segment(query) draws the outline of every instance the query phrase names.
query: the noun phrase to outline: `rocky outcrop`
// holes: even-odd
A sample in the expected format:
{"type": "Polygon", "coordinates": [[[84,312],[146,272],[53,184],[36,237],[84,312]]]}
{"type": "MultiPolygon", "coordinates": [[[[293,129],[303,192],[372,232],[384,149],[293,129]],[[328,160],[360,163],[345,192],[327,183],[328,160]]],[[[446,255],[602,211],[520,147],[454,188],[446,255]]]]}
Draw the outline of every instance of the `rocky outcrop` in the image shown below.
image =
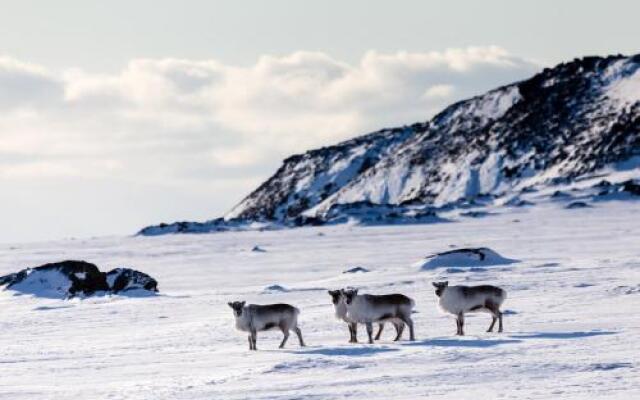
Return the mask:
{"type": "Polygon", "coordinates": [[[144,290],[153,292],[157,292],[157,281],[148,275],[142,272],[127,268],[116,268],[106,273],[106,281],[110,291],[114,293],[118,293],[133,290],[144,290]]]}
{"type": "Polygon", "coordinates": [[[96,265],[83,261],[68,260],[60,262],[51,263],[36,267],[24,269],[15,273],[0,277],[0,286],[5,286],[5,288],[26,294],[31,294],[39,297],[60,298],[68,298],[78,296],[89,296],[98,293],[120,293],[137,289],[153,293],[157,292],[157,281],[146,274],[132,269],[124,268],[118,268],[106,273],[99,270],[96,265]]]}

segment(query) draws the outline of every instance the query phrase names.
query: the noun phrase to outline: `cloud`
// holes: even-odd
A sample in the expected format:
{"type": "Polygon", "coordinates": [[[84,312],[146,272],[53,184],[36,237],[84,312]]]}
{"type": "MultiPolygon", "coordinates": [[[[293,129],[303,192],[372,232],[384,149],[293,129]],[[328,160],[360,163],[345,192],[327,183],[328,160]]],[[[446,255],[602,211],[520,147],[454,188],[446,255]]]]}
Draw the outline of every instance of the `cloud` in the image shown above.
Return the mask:
{"type": "Polygon", "coordinates": [[[31,106],[38,106],[55,103],[60,100],[60,97],[63,92],[63,84],[51,74],[43,68],[39,66],[23,62],[7,57],[0,57],[0,111],[8,109],[13,109],[31,106]]]}
{"type": "Polygon", "coordinates": [[[0,164],[0,177],[7,179],[50,176],[106,177],[136,182],[208,182],[230,176],[247,181],[267,177],[282,157],[385,127],[426,120],[452,102],[531,75],[539,66],[494,46],[419,53],[400,52],[388,54],[370,51],[353,65],[319,52],[298,52],[283,56],[261,56],[253,66],[234,66],[213,60],[133,59],[117,74],[94,74],[75,67],[59,73],[7,57],[0,58],[0,156],[6,161],[0,164]]]}
{"type": "Polygon", "coordinates": [[[451,97],[455,90],[452,85],[442,84],[434,85],[428,88],[423,94],[422,98],[426,100],[442,98],[446,99],[451,97]]]}

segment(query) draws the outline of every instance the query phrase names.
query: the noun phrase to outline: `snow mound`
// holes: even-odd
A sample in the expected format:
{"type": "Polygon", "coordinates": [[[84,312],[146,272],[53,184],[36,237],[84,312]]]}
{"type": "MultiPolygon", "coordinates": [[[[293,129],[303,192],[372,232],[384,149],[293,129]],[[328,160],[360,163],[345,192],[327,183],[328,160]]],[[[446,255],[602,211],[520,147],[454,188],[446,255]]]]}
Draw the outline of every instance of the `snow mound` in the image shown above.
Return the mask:
{"type": "Polygon", "coordinates": [[[443,267],[479,267],[510,264],[519,261],[512,259],[506,258],[500,255],[496,252],[488,248],[463,248],[434,254],[426,257],[414,265],[418,267],[422,270],[428,270],[443,267]]]}
{"type": "Polygon", "coordinates": [[[61,262],[46,264],[38,267],[24,269],[19,272],[0,277],[0,286],[4,286],[8,289],[24,294],[28,294],[38,297],[63,299],[78,296],[87,296],[99,293],[120,293],[135,289],[143,290],[152,293],[157,292],[157,281],[146,274],[129,268],[117,268],[107,273],[101,272],[96,265],[83,261],[66,260],[61,262]]]}
{"type": "Polygon", "coordinates": [[[589,204],[582,201],[575,201],[570,203],[565,206],[566,209],[573,209],[588,208],[592,207],[589,204]]]}
{"type": "Polygon", "coordinates": [[[54,298],[61,297],[66,297],[75,293],[79,289],[69,277],[57,270],[46,270],[40,271],[26,270],[24,274],[21,273],[13,274],[13,278],[10,282],[7,288],[26,294],[31,294],[38,297],[54,298]]]}
{"type": "Polygon", "coordinates": [[[274,284],[264,288],[263,293],[285,293],[290,291],[290,290],[278,284],[274,284]]]}

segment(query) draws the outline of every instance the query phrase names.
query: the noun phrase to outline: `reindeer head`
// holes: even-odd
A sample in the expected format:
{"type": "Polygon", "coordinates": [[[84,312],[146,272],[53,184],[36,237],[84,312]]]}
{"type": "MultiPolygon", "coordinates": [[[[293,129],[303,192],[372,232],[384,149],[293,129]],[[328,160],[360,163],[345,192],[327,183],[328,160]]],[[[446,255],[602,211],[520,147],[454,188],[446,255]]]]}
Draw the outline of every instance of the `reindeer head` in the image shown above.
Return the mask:
{"type": "Polygon", "coordinates": [[[234,313],[235,316],[239,317],[241,316],[246,302],[244,301],[236,301],[232,302],[229,302],[228,305],[233,309],[234,313]]]}
{"type": "Polygon", "coordinates": [[[340,301],[341,295],[341,291],[339,290],[329,290],[328,293],[331,296],[333,305],[337,305],[340,301]]]}
{"type": "Polygon", "coordinates": [[[343,297],[344,295],[345,303],[348,305],[350,305],[355,297],[358,293],[358,289],[348,288],[350,289],[341,289],[341,293],[343,297]]]}
{"type": "Polygon", "coordinates": [[[432,282],[433,286],[437,289],[436,290],[435,292],[438,297],[442,297],[441,296],[448,285],[448,281],[443,281],[445,282],[432,282]]]}

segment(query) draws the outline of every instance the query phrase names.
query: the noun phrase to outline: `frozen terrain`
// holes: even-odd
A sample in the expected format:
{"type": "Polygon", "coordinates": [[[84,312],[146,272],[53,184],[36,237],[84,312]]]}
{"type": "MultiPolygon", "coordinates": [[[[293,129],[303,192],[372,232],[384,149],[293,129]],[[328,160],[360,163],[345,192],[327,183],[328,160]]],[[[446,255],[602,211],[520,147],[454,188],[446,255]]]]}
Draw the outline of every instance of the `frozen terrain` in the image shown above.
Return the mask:
{"type": "Polygon", "coordinates": [[[533,207],[516,208],[484,218],[449,218],[454,222],[420,225],[368,226],[341,225],[272,231],[225,232],[213,234],[118,237],[25,244],[8,244],[0,246],[0,276],[28,267],[65,259],[82,259],[109,268],[128,264],[158,279],[159,296],[103,296],[62,300],[21,295],[9,290],[0,291],[0,399],[330,399],[334,398],[403,399],[424,397],[453,399],[504,398],[533,399],[640,399],[640,202],[612,200],[584,208],[567,209],[553,201],[533,207]],[[326,289],[354,285],[369,293],[402,292],[416,299],[416,342],[391,343],[393,329],[388,327],[380,343],[349,345],[347,328],[335,319],[326,289]],[[484,333],[491,319],[482,314],[467,318],[467,337],[454,337],[455,321],[438,311],[431,281],[446,279],[453,283],[502,285],[508,292],[504,333],[484,333]],[[246,335],[234,330],[232,313],[226,302],[243,299],[255,303],[289,302],[301,308],[300,325],[309,347],[300,349],[292,338],[285,349],[278,350],[279,332],[259,333],[258,352],[249,352],[246,335]],[[415,265],[426,256],[457,247],[490,248],[515,263],[469,268],[464,266],[421,269],[415,265]],[[357,266],[369,272],[342,273],[357,266]]]}

